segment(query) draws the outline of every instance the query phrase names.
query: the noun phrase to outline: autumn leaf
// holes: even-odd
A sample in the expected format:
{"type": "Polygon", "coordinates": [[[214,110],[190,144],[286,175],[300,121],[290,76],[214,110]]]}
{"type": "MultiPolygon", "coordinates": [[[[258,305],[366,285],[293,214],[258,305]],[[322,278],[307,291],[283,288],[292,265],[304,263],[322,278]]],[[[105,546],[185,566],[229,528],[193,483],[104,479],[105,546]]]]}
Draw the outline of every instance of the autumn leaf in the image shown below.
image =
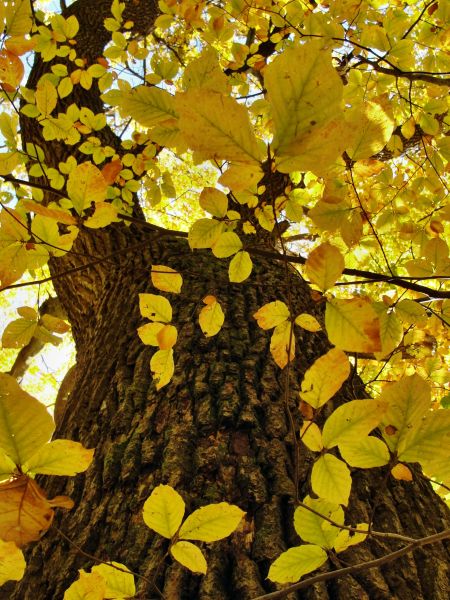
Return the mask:
{"type": "Polygon", "coordinates": [[[204,305],[199,314],[199,323],[203,333],[207,337],[211,337],[218,334],[222,327],[225,317],[220,304],[214,296],[208,295],[203,300],[204,305]]]}
{"type": "Polygon", "coordinates": [[[321,291],[325,291],[334,285],[339,278],[343,271],[345,266],[344,259],[338,248],[328,243],[323,243],[311,252],[305,264],[305,272],[310,281],[318,287],[321,291]]]}
{"type": "Polygon", "coordinates": [[[319,408],[335,395],[350,374],[350,364],[345,353],[337,348],[333,348],[324,355],[318,358],[306,372],[303,379],[301,386],[300,398],[315,408],[319,408]]]}
{"type": "Polygon", "coordinates": [[[160,485],[155,488],[150,496],[146,501],[143,508],[143,519],[147,526],[161,535],[169,539],[173,537],[180,527],[185,511],[185,504],[181,496],[171,487],[167,485],[160,485]]]}
{"type": "Polygon", "coordinates": [[[161,291],[176,293],[180,293],[183,281],[182,276],[175,270],[167,266],[161,265],[152,265],[151,274],[151,279],[154,286],[161,291]]]}
{"type": "Polygon", "coordinates": [[[377,352],[381,350],[380,329],[379,319],[371,304],[370,298],[364,297],[356,297],[351,299],[331,299],[327,302],[325,316],[325,325],[330,342],[343,350],[351,352],[377,352]]]}

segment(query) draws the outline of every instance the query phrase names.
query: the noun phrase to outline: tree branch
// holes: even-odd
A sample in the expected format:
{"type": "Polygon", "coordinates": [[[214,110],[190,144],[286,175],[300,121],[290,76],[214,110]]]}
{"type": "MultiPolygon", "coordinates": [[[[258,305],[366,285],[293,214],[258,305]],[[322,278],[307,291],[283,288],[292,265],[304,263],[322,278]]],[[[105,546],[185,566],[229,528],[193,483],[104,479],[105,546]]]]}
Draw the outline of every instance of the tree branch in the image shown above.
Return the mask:
{"type": "Polygon", "coordinates": [[[281,598],[295,591],[306,588],[316,583],[335,579],[345,575],[380,567],[382,565],[393,561],[402,556],[411,552],[420,547],[438,542],[450,538],[450,529],[448,529],[433,535],[418,539],[399,550],[390,553],[378,559],[358,564],[333,571],[320,574],[288,587],[288,588],[253,598],[253,600],[273,600],[281,598]]]}

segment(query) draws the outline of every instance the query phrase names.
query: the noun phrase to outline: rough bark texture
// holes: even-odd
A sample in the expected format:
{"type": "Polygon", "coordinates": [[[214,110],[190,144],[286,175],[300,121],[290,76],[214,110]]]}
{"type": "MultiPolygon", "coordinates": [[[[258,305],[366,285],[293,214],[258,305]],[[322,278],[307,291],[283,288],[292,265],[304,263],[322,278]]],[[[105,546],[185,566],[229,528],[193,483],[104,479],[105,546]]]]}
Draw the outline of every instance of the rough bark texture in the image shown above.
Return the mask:
{"type": "MultiPolygon", "coordinates": [[[[275,588],[266,579],[269,564],[285,549],[299,542],[292,528],[292,515],[295,508],[294,451],[285,405],[285,374],[273,364],[269,350],[269,335],[257,327],[251,315],[266,302],[286,298],[289,284],[294,312],[310,312],[320,317],[321,307],[313,304],[306,284],[292,271],[287,284],[284,266],[257,258],[252,276],[245,284],[229,284],[225,261],[211,260],[210,252],[191,251],[185,241],[118,225],[99,232],[82,232],[74,248],[90,256],[116,255],[86,270],[61,277],[65,270],[90,260],[73,254],[52,262],[56,290],[72,324],[77,350],[76,382],[56,435],[76,440],[96,449],[94,462],[88,472],[73,478],[42,478],[49,496],[68,493],[76,503],[73,511],[59,514],[55,525],[87,554],[124,563],[131,569],[154,581],[168,600],[248,600],[275,588]],[[144,526],[141,507],[153,488],[160,483],[170,484],[182,494],[190,511],[206,503],[227,500],[247,511],[246,529],[223,542],[207,548],[208,572],[205,577],[194,576],[164,556],[167,543],[144,526]],[[180,337],[175,348],[176,371],[172,383],[156,393],[149,369],[151,349],[141,344],[135,329],[146,321],[140,317],[137,293],[154,291],[149,281],[150,264],[164,264],[183,272],[184,283],[181,295],[170,297],[180,337]],[[207,340],[196,323],[201,301],[207,293],[218,296],[226,313],[226,323],[218,336],[207,340]]],[[[449,518],[445,508],[422,477],[411,483],[393,482],[382,469],[355,472],[348,522],[367,522],[374,510],[374,529],[419,537],[442,530],[449,518]]],[[[407,556],[387,567],[319,585],[291,597],[313,600],[410,600],[446,600],[448,596],[448,556],[442,543],[407,556]]],[[[59,600],[77,576],[77,569],[91,567],[94,562],[65,540],[53,527],[29,553],[27,574],[11,593],[7,587],[0,597],[18,600],[59,600]]],[[[299,426],[296,387],[303,371],[328,348],[325,336],[303,332],[297,342],[297,353],[288,402],[299,426]]],[[[398,542],[372,540],[347,552],[323,567],[328,570],[376,557],[399,547],[398,542]]],[[[308,474],[313,459],[302,447],[299,464],[299,497],[309,494],[308,474]]],[[[343,390],[337,402],[362,396],[360,381],[355,377],[343,390]]],[[[158,598],[147,580],[139,580],[139,598],[158,598]]],[[[54,145],[45,149],[49,164],[56,164],[58,148],[54,145]]],[[[84,21],[82,29],[87,40],[96,32],[84,21]]],[[[23,119],[24,137],[29,137],[32,125],[23,119]]],[[[88,5],[80,0],[70,10],[88,5]]],[[[34,131],[32,138],[37,141],[40,132],[34,131]]]]}

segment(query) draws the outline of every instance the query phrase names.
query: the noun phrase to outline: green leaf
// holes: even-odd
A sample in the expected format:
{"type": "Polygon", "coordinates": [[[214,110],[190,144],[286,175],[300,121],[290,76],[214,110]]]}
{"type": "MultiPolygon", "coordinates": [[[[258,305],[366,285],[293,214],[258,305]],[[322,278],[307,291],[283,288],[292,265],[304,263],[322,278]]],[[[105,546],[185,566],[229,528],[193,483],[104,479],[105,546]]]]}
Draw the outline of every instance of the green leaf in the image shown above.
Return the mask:
{"type": "Polygon", "coordinates": [[[366,436],[379,424],[388,407],[386,402],[379,400],[370,399],[366,400],[354,400],[346,403],[340,406],[329,416],[324,425],[322,435],[324,446],[329,449],[342,443],[351,442],[366,436]]]}
{"type": "Polygon", "coordinates": [[[50,475],[61,475],[72,476],[87,470],[92,461],[94,453],[94,449],[86,449],[81,443],[69,440],[62,439],[58,439],[42,446],[23,466],[23,472],[29,472],[50,475]]]}
{"type": "Polygon", "coordinates": [[[187,540],[195,540],[207,542],[212,542],[220,540],[228,536],[235,531],[239,524],[245,514],[239,507],[224,502],[216,504],[210,504],[198,509],[185,520],[179,531],[179,538],[187,540]]]}
{"type": "Polygon", "coordinates": [[[252,270],[253,264],[249,254],[247,251],[239,251],[233,258],[230,263],[229,268],[229,278],[230,282],[236,283],[240,283],[247,279],[250,275],[252,270]]]}
{"type": "Polygon", "coordinates": [[[215,257],[220,258],[226,258],[235,254],[243,247],[242,243],[239,237],[236,233],[232,232],[223,232],[217,240],[212,247],[212,251],[215,257]]]}
{"type": "Polygon", "coordinates": [[[292,548],[281,554],[272,564],[269,570],[268,579],[278,583],[292,583],[296,582],[304,575],[317,569],[327,561],[327,554],[321,547],[314,545],[303,545],[301,546],[292,548]]]}
{"type": "Polygon", "coordinates": [[[337,348],[333,348],[324,355],[318,358],[305,373],[301,386],[300,398],[315,408],[319,408],[335,395],[350,374],[350,363],[345,353],[341,350],[337,348]]]}
{"type": "Polygon", "coordinates": [[[238,102],[233,98],[213,90],[192,88],[185,92],[177,94],[175,98],[175,106],[180,115],[179,124],[180,129],[189,147],[204,159],[221,159],[245,163],[259,163],[263,158],[263,152],[254,134],[246,107],[238,102]]]}
{"type": "Polygon", "coordinates": [[[92,567],[91,571],[100,575],[103,577],[106,583],[106,589],[104,597],[106,599],[112,598],[116,600],[120,599],[131,598],[135,596],[136,592],[134,577],[131,573],[123,571],[128,571],[126,566],[117,562],[112,562],[110,566],[109,564],[102,564],[92,567]],[[123,570],[119,570],[111,566],[114,565],[123,570]]]}
{"type": "Polygon", "coordinates": [[[5,374],[0,374],[0,446],[16,465],[22,465],[44,444],[49,440],[54,428],[53,420],[42,403],[26,392],[22,390],[14,378],[5,374]]]}
{"type": "Polygon", "coordinates": [[[314,463],[311,474],[311,485],[314,492],[321,498],[328,500],[337,504],[347,505],[350,494],[352,481],[349,469],[344,462],[332,455],[327,453],[322,456],[314,463]]]}
{"type": "MultiPolygon", "coordinates": [[[[296,508],[294,515],[294,526],[296,531],[302,540],[319,546],[325,549],[329,549],[333,548],[334,542],[338,535],[340,530],[318,515],[306,509],[305,507],[300,506],[296,508]]],[[[338,504],[322,499],[312,499],[308,496],[303,502],[317,512],[339,524],[344,524],[344,511],[338,504]]]]}
{"type": "Polygon", "coordinates": [[[207,570],[207,563],[205,558],[200,549],[193,544],[187,541],[179,541],[171,547],[170,551],[174,559],[194,573],[206,574],[207,570]]]}
{"type": "Polygon", "coordinates": [[[381,351],[380,328],[379,320],[370,299],[366,297],[356,297],[351,299],[329,299],[326,306],[325,321],[326,330],[331,343],[344,351],[373,353],[381,351]]]}
{"type": "Polygon", "coordinates": [[[162,296],[153,294],[139,294],[139,303],[141,315],[155,321],[163,323],[169,323],[172,319],[172,308],[169,300],[162,296]]]}
{"type": "Polygon", "coordinates": [[[351,467],[364,468],[370,468],[383,466],[389,462],[390,458],[389,450],[384,441],[372,436],[360,438],[339,443],[339,450],[342,457],[351,467]]]}
{"type": "Polygon", "coordinates": [[[155,488],[150,496],[144,504],[143,511],[143,517],[144,521],[148,527],[164,537],[171,539],[179,529],[185,512],[185,504],[182,498],[171,486],[165,485],[160,485],[155,488]]]}

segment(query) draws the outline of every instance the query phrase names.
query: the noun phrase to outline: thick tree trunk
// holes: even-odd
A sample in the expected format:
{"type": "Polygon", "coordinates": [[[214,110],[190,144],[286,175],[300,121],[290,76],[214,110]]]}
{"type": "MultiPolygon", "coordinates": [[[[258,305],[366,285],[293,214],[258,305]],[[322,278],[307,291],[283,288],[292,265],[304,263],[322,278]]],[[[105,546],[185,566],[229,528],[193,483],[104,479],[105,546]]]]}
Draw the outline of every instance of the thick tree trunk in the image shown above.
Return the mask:
{"type": "MultiPolygon", "coordinates": [[[[77,576],[77,569],[93,567],[93,560],[83,552],[102,559],[120,561],[147,578],[139,581],[139,598],[158,598],[149,580],[159,586],[167,600],[249,600],[275,588],[266,580],[269,564],[286,548],[299,542],[292,530],[292,516],[295,506],[295,451],[286,411],[285,374],[274,364],[269,351],[269,335],[257,327],[251,315],[268,301],[286,298],[288,284],[295,313],[306,312],[320,315],[321,308],[312,302],[308,287],[293,270],[287,280],[284,265],[257,258],[251,278],[243,284],[229,284],[225,261],[213,260],[210,252],[190,251],[186,241],[118,224],[103,231],[82,231],[74,249],[85,256],[71,254],[51,262],[57,292],[71,322],[77,349],[76,383],[56,434],[95,448],[95,461],[87,473],[73,478],[41,478],[48,495],[68,494],[76,501],[74,510],[59,515],[54,526],[29,553],[27,574],[13,592],[2,596],[17,600],[59,600],[77,576]],[[247,529],[207,549],[208,573],[202,578],[163,558],[167,544],[142,523],[142,505],[155,486],[161,483],[170,484],[182,494],[190,510],[204,504],[226,500],[247,511],[247,529]],[[152,350],[141,343],[135,329],[145,321],[139,314],[137,293],[153,291],[149,275],[151,264],[165,264],[180,271],[185,279],[181,294],[170,298],[179,335],[175,350],[176,371],[171,383],[157,393],[148,367],[152,350]],[[217,296],[227,314],[225,324],[218,336],[208,339],[202,335],[197,320],[202,298],[209,293],[217,296]],[[64,275],[64,271],[108,254],[109,258],[83,270],[64,275]]],[[[426,482],[418,476],[413,483],[392,482],[383,469],[355,472],[348,523],[369,522],[373,511],[375,529],[419,537],[443,530],[449,514],[426,482]]],[[[443,544],[435,544],[382,568],[313,587],[295,597],[309,599],[389,599],[446,600],[448,596],[448,557],[443,544]]],[[[300,423],[296,387],[307,367],[329,347],[324,335],[304,332],[297,341],[297,354],[288,401],[297,427],[300,423]]],[[[92,14],[87,0],[79,0],[68,9],[76,12],[80,22],[79,47],[85,45],[88,59],[94,61],[105,41],[89,46],[89,40],[97,34],[94,21],[111,2],[102,0],[92,14]]],[[[397,543],[374,539],[339,556],[343,564],[369,560],[399,547],[397,543]]],[[[46,145],[35,122],[22,118],[23,136],[45,146],[47,163],[56,166],[72,149],[52,143],[46,145]]],[[[309,494],[308,475],[313,457],[301,447],[298,463],[298,497],[309,494]]],[[[339,401],[361,397],[362,389],[357,376],[343,388],[339,401]]],[[[100,100],[95,89],[69,100],[91,107],[100,100]]],[[[38,60],[30,77],[35,85],[44,67],[38,60]]],[[[104,130],[105,143],[115,145],[110,130],[104,130]]],[[[127,3],[145,13],[138,1],[127,3]]],[[[337,559],[323,569],[338,568],[337,559]]]]}
{"type": "MultiPolygon", "coordinates": [[[[167,599],[247,600],[274,588],[265,580],[269,564],[286,548],[299,542],[292,533],[292,514],[294,509],[293,448],[284,402],[284,376],[269,355],[269,336],[252,322],[252,314],[264,303],[286,295],[285,269],[264,261],[257,261],[251,279],[243,284],[229,284],[225,266],[202,252],[191,252],[184,240],[160,239],[117,261],[105,283],[98,277],[92,277],[93,312],[74,294],[69,281],[58,285],[65,306],[75,320],[75,331],[85,330],[78,340],[78,377],[58,435],[81,441],[86,446],[96,448],[94,464],[86,474],[65,481],[56,477],[44,484],[50,495],[68,493],[76,501],[75,509],[57,519],[57,526],[83,551],[103,559],[117,560],[157,583],[167,599]],[[207,549],[209,570],[204,578],[194,576],[169,560],[160,563],[167,543],[148,529],[142,521],[142,503],[159,483],[169,483],[183,495],[190,510],[207,503],[227,500],[247,511],[248,530],[207,549]],[[181,296],[171,298],[180,335],[175,349],[176,371],[172,383],[156,393],[149,369],[150,350],[139,341],[135,330],[144,320],[139,316],[137,293],[153,291],[148,278],[151,263],[170,265],[185,275],[181,296]],[[205,339],[196,322],[200,300],[211,292],[222,301],[226,314],[225,328],[215,338],[205,339]]],[[[350,515],[353,523],[368,521],[375,506],[374,528],[419,537],[444,529],[446,511],[427,483],[418,478],[412,483],[393,483],[381,469],[355,473],[350,515]]],[[[380,571],[371,571],[310,589],[297,597],[312,599],[444,599],[448,598],[447,557],[443,545],[436,544],[406,557],[380,571]]],[[[16,600],[62,598],[64,590],[76,579],[77,569],[94,565],[53,528],[31,552],[27,574],[11,597],[16,600]]],[[[304,333],[299,341],[294,380],[328,347],[324,335],[304,333]]],[[[375,540],[342,554],[343,564],[369,560],[399,546],[375,540]]],[[[292,274],[294,312],[318,312],[302,279],[292,274]]],[[[302,448],[299,468],[300,498],[308,493],[308,470],[312,459],[302,448]]],[[[149,583],[141,580],[139,590],[142,598],[157,598],[149,583]]],[[[292,411],[297,415],[295,383],[289,397],[292,411]]],[[[345,400],[353,397],[354,386],[348,385],[341,395],[345,400]]]]}

